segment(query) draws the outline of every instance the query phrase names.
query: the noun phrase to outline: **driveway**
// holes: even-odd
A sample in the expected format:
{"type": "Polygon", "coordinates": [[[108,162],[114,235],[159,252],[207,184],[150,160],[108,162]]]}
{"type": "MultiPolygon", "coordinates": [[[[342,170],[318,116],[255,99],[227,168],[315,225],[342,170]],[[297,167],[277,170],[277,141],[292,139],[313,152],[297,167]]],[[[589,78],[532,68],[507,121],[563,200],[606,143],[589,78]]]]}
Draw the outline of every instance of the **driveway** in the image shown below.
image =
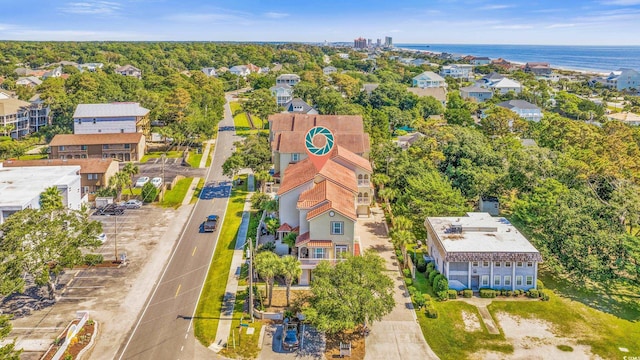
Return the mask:
{"type": "Polygon", "coordinates": [[[417,322],[415,312],[410,297],[406,292],[403,278],[399,272],[393,246],[390,242],[384,222],[384,218],[381,208],[372,208],[371,216],[366,219],[358,219],[356,227],[357,233],[360,237],[362,249],[374,249],[386,262],[387,275],[394,281],[394,299],[396,304],[393,310],[380,321],[373,324],[369,335],[365,341],[366,352],[364,360],[421,359],[438,359],[427,343],[417,322]]]}
{"type": "Polygon", "coordinates": [[[261,360],[299,359],[305,360],[320,359],[324,359],[325,341],[323,335],[311,327],[303,325],[300,350],[294,351],[286,351],[282,349],[282,324],[273,324],[269,325],[265,325],[265,332],[262,346],[262,350],[258,357],[261,360]]]}

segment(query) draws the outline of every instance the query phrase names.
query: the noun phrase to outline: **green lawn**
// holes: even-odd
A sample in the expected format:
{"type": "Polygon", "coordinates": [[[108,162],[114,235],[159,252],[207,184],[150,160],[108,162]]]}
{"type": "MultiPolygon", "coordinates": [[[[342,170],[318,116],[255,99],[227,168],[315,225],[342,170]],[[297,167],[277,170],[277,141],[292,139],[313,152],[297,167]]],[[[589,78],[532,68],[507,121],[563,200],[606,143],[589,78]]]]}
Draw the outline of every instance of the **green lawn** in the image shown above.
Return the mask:
{"type": "Polygon", "coordinates": [[[159,203],[164,207],[172,207],[176,208],[180,206],[188,190],[193,178],[185,178],[178,181],[173,189],[166,191],[163,200],[159,203]]]}
{"type": "Polygon", "coordinates": [[[197,154],[193,152],[190,152],[187,158],[187,163],[193,168],[199,168],[199,165],[201,161],[201,159],[203,155],[204,154],[200,153],[197,154]]]}
{"type": "Polygon", "coordinates": [[[234,333],[235,338],[230,334],[228,341],[228,347],[222,350],[220,354],[229,358],[252,359],[257,358],[259,351],[258,342],[262,325],[261,321],[250,322],[248,313],[243,312],[243,306],[248,296],[247,290],[237,294],[235,306],[234,307],[233,320],[231,328],[234,333]],[[253,335],[246,335],[246,332],[249,327],[254,329],[253,335]],[[243,327],[239,330],[241,319],[243,324],[248,324],[248,327],[243,327]],[[233,345],[235,339],[235,349],[233,345]]]}
{"type": "Polygon", "coordinates": [[[578,343],[591,346],[591,351],[605,359],[620,359],[625,355],[640,354],[640,324],[637,320],[633,321],[622,319],[613,315],[602,312],[576,301],[561,297],[548,290],[544,290],[550,295],[550,301],[546,302],[539,301],[522,303],[518,302],[495,301],[487,307],[493,313],[500,312],[506,312],[526,319],[531,318],[541,319],[550,322],[553,326],[554,333],[559,336],[576,339],[578,343]],[[618,347],[628,348],[629,352],[623,354],[618,347]]]}
{"type": "MultiPolygon", "coordinates": [[[[152,152],[145,154],[140,161],[140,163],[145,163],[150,159],[161,158],[162,154],[164,154],[164,152],[152,152]]],[[[183,152],[181,151],[169,151],[165,154],[167,158],[178,158],[182,157],[183,152]]]]}
{"type": "Polygon", "coordinates": [[[190,204],[194,204],[196,202],[200,195],[201,191],[203,188],[205,183],[205,179],[204,178],[200,178],[200,179],[193,194],[190,204]]]}
{"type": "Polygon", "coordinates": [[[230,102],[230,106],[232,114],[237,113],[234,117],[234,125],[236,129],[236,134],[240,136],[246,136],[253,133],[260,132],[268,132],[268,130],[262,130],[264,122],[258,117],[252,114],[252,119],[256,127],[253,131],[250,127],[249,121],[246,113],[241,111],[241,105],[237,102],[230,102]]]}
{"type": "Polygon", "coordinates": [[[196,338],[205,346],[209,346],[215,339],[224,294],[226,289],[226,285],[235,246],[235,240],[241,220],[246,196],[246,184],[241,187],[233,189],[223,224],[219,231],[221,231],[209,271],[203,289],[196,312],[194,324],[194,330],[196,338]]]}
{"type": "Polygon", "coordinates": [[[26,154],[28,155],[23,155],[18,157],[19,160],[34,160],[47,159],[48,157],[48,155],[47,154],[41,155],[43,154],[26,154]]]}

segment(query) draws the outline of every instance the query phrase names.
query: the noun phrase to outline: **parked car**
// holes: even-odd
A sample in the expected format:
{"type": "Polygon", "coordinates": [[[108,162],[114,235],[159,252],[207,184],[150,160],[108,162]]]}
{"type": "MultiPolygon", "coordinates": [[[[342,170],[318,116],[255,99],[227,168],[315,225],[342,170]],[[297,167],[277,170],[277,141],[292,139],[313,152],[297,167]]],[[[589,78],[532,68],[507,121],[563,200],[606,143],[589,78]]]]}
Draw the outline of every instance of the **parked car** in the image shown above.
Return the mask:
{"type": "Polygon", "coordinates": [[[96,238],[102,243],[105,243],[107,239],[107,237],[105,233],[103,233],[99,234],[96,238]]]}
{"type": "Polygon", "coordinates": [[[128,209],[135,209],[140,208],[143,204],[143,202],[139,200],[135,199],[131,199],[127,201],[122,205],[128,209]]]}
{"type": "Polygon", "coordinates": [[[122,215],[124,212],[125,208],[124,206],[120,206],[116,204],[109,204],[106,206],[98,210],[98,215],[122,215]]]}
{"type": "Polygon", "coordinates": [[[151,181],[152,185],[153,185],[157,188],[159,188],[161,187],[163,182],[162,178],[158,177],[154,177],[151,181]]]}
{"type": "Polygon", "coordinates": [[[141,176],[143,177],[138,178],[135,184],[135,187],[143,187],[146,183],[150,181],[150,178],[146,176],[141,176]]]}
{"type": "Polygon", "coordinates": [[[288,351],[292,351],[298,349],[299,345],[298,327],[297,323],[292,323],[286,322],[283,324],[282,345],[283,350],[288,351]]]}
{"type": "Polygon", "coordinates": [[[209,215],[205,220],[203,223],[203,231],[206,232],[214,232],[217,226],[218,216],[216,215],[209,215]]]}

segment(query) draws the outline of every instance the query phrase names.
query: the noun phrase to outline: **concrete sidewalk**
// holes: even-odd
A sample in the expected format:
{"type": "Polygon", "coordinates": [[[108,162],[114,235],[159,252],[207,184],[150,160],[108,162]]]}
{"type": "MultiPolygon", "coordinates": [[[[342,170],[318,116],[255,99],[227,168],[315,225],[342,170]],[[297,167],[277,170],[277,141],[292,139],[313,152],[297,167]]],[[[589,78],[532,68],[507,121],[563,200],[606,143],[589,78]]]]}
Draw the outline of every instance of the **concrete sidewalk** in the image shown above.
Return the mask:
{"type": "Polygon", "coordinates": [[[426,341],[417,320],[410,297],[406,291],[403,278],[399,271],[394,249],[387,235],[387,229],[384,222],[384,215],[381,208],[372,208],[371,216],[367,219],[358,219],[356,227],[363,249],[374,249],[385,261],[387,274],[393,281],[395,306],[391,312],[380,321],[372,324],[370,333],[365,342],[366,351],[364,360],[419,359],[439,359],[429,346],[426,341]]]}
{"type": "Polygon", "coordinates": [[[208,159],[211,148],[215,143],[215,139],[211,139],[204,142],[205,146],[201,160],[199,164],[199,168],[205,168],[206,166],[207,159],[208,159]]]}
{"type": "Polygon", "coordinates": [[[242,218],[235,244],[235,246],[222,305],[216,336],[216,340],[208,348],[218,353],[225,346],[230,334],[233,318],[233,312],[236,299],[236,294],[238,290],[238,282],[240,273],[240,269],[243,262],[243,251],[247,236],[250,215],[251,205],[250,199],[254,191],[254,183],[253,174],[249,174],[247,180],[247,187],[249,192],[245,200],[242,218]]]}

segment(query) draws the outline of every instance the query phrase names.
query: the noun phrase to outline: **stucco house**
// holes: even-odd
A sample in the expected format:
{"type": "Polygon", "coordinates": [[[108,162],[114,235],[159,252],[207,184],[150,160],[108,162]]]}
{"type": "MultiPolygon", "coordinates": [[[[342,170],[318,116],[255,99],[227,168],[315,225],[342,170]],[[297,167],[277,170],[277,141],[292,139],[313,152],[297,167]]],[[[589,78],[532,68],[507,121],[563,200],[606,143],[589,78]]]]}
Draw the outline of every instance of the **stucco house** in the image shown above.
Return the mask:
{"type": "Polygon", "coordinates": [[[504,217],[493,217],[487,213],[468,213],[460,217],[428,217],[424,224],[427,231],[427,244],[430,256],[434,259],[436,269],[448,279],[450,288],[459,289],[467,288],[477,291],[481,288],[520,290],[536,289],[538,266],[542,261],[541,253],[504,217]]]}
{"type": "Polygon", "coordinates": [[[543,115],[541,109],[535,105],[523,100],[511,100],[507,101],[503,101],[495,105],[506,108],[518,114],[522,118],[532,121],[538,122],[542,119],[543,115]]]}
{"type": "Polygon", "coordinates": [[[426,71],[414,77],[412,81],[412,87],[423,88],[446,87],[447,85],[445,79],[441,76],[431,71],[426,71]]]}

